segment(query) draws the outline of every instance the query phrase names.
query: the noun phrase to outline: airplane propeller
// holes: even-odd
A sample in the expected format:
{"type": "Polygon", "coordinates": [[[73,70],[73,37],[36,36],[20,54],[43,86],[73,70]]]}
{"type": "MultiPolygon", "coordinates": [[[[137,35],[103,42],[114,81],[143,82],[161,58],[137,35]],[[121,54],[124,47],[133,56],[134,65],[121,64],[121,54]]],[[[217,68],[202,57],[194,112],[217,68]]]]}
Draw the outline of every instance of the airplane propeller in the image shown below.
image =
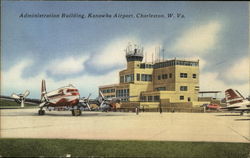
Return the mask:
{"type": "Polygon", "coordinates": [[[106,100],[107,102],[107,99],[106,99],[101,91],[99,91],[99,93],[101,97],[99,100],[100,104],[100,107],[102,107],[106,100]]]}
{"type": "Polygon", "coordinates": [[[24,107],[24,103],[25,99],[30,93],[27,89],[23,94],[16,94],[14,93],[10,96],[13,98],[18,102],[21,103],[21,107],[23,108],[24,107]]]}
{"type": "Polygon", "coordinates": [[[79,100],[79,102],[83,103],[83,104],[87,105],[88,109],[91,110],[89,103],[89,99],[91,95],[91,92],[87,98],[84,97],[79,100]]]}

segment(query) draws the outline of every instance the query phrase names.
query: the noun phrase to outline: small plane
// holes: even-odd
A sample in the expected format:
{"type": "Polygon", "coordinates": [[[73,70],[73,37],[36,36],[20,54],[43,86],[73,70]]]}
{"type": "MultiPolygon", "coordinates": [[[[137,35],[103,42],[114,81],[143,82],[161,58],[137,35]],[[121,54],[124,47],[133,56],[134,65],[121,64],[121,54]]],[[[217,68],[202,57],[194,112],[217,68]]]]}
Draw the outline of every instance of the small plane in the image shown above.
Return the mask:
{"type": "Polygon", "coordinates": [[[80,95],[78,89],[76,89],[73,85],[69,84],[68,86],[65,86],[49,92],[48,91],[47,93],[45,80],[42,80],[41,89],[41,98],[40,100],[36,99],[31,99],[25,98],[31,93],[27,90],[22,94],[16,95],[18,94],[13,93],[10,97],[2,97],[9,100],[12,99],[21,104],[22,109],[24,106],[24,102],[26,99],[28,103],[32,103],[39,104],[39,108],[38,113],[40,115],[44,115],[45,113],[45,109],[50,111],[53,110],[61,111],[62,110],[68,110],[72,111],[72,116],[77,116],[81,115],[81,111],[85,109],[87,106],[90,110],[89,102],[89,98],[91,94],[86,98],[80,98],[80,95]]]}
{"type": "Polygon", "coordinates": [[[225,92],[225,98],[227,106],[226,107],[222,107],[219,109],[224,110],[231,111],[240,112],[240,113],[242,116],[244,112],[250,111],[250,102],[249,100],[244,98],[237,90],[231,89],[227,89],[225,92]]]}
{"type": "Polygon", "coordinates": [[[121,99],[126,99],[134,97],[135,97],[137,96],[132,96],[118,97],[114,97],[106,98],[100,90],[99,93],[99,98],[97,98],[99,106],[101,110],[106,112],[112,109],[116,109],[117,102],[118,104],[123,100],[121,99]]]}
{"type": "Polygon", "coordinates": [[[99,102],[100,107],[102,110],[103,111],[107,111],[113,109],[111,108],[116,108],[116,103],[120,103],[121,99],[117,97],[111,98],[106,98],[100,90],[99,93],[100,97],[97,99],[99,102]]]}
{"type": "Polygon", "coordinates": [[[204,104],[200,107],[205,107],[207,111],[208,110],[218,110],[222,107],[217,104],[211,103],[209,104],[204,104]]]}

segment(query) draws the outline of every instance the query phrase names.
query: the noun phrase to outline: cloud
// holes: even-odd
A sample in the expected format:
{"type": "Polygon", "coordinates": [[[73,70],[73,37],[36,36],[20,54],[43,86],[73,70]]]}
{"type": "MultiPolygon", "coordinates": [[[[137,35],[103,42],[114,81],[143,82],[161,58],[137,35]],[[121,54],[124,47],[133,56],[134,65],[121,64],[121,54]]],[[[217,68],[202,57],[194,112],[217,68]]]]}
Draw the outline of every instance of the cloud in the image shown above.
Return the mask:
{"type": "Polygon", "coordinates": [[[207,90],[216,91],[214,90],[222,91],[222,92],[219,97],[223,98],[224,96],[225,98],[224,91],[227,89],[232,88],[237,90],[245,97],[249,95],[249,83],[247,82],[243,83],[245,84],[240,84],[234,83],[228,84],[225,82],[220,78],[219,77],[219,73],[217,72],[207,72],[205,73],[201,73],[200,76],[200,90],[203,91],[209,91],[207,90]]]}
{"type": "Polygon", "coordinates": [[[201,25],[195,25],[190,29],[185,32],[178,38],[177,38],[175,43],[171,49],[173,51],[179,54],[185,55],[198,54],[196,55],[206,53],[210,50],[216,47],[216,45],[218,41],[218,36],[219,32],[221,29],[221,24],[217,21],[212,21],[207,24],[201,25]]]}
{"type": "Polygon", "coordinates": [[[56,81],[45,73],[45,71],[42,71],[37,75],[31,78],[24,78],[22,77],[22,73],[25,69],[34,63],[30,60],[22,60],[7,71],[3,71],[2,73],[1,84],[1,94],[4,95],[10,95],[14,92],[17,93],[21,93],[25,91],[26,90],[30,90],[31,93],[29,97],[32,98],[40,98],[41,80],[45,78],[46,82],[47,90],[50,91],[61,87],[69,84],[73,84],[75,87],[79,89],[81,96],[86,96],[90,93],[92,93],[92,97],[96,97],[98,94],[98,87],[102,85],[117,83],[118,83],[118,71],[111,71],[105,74],[99,76],[95,76],[87,75],[84,73],[78,77],[65,79],[65,80],[56,81]]]}
{"type": "Polygon", "coordinates": [[[250,71],[249,59],[248,57],[244,57],[238,60],[234,63],[233,64],[233,65],[228,66],[228,68],[223,75],[225,76],[226,80],[230,81],[231,82],[248,82],[250,78],[250,74],[249,70],[250,71]]]}
{"type": "Polygon", "coordinates": [[[7,71],[2,71],[1,74],[1,94],[5,95],[9,95],[14,92],[17,93],[21,93],[28,89],[29,90],[37,89],[38,88],[40,89],[39,79],[40,81],[46,75],[43,73],[41,73],[37,76],[30,78],[23,79],[22,77],[21,77],[24,70],[28,67],[33,64],[33,61],[29,60],[23,60],[18,63],[17,63],[7,71]]]}
{"type": "Polygon", "coordinates": [[[84,70],[84,63],[88,58],[88,56],[84,55],[86,56],[76,57],[72,57],[72,56],[61,59],[52,60],[48,67],[47,66],[47,71],[53,75],[66,75],[75,74],[80,72],[84,70]]]}

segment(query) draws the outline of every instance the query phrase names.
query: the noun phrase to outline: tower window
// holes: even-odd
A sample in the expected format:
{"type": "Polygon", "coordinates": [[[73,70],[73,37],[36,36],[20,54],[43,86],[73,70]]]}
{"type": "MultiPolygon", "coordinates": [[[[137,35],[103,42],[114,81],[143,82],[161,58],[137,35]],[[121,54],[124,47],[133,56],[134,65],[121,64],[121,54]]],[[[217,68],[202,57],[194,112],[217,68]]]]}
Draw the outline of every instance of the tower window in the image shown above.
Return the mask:
{"type": "Polygon", "coordinates": [[[158,80],[161,80],[161,75],[158,75],[158,80]]]}
{"type": "Polygon", "coordinates": [[[197,75],[195,74],[192,75],[193,78],[197,78],[197,75]]]}

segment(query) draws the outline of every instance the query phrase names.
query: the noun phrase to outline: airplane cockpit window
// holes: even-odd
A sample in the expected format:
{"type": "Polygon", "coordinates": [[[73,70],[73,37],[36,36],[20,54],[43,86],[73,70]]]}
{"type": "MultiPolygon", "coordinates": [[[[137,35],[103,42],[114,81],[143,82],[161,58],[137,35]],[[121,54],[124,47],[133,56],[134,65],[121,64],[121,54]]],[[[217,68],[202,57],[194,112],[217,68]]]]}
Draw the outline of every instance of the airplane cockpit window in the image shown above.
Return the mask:
{"type": "Polygon", "coordinates": [[[63,89],[61,89],[57,92],[60,94],[64,94],[63,89]]]}
{"type": "Polygon", "coordinates": [[[76,89],[67,89],[67,92],[78,92],[78,90],[76,89]]]}

